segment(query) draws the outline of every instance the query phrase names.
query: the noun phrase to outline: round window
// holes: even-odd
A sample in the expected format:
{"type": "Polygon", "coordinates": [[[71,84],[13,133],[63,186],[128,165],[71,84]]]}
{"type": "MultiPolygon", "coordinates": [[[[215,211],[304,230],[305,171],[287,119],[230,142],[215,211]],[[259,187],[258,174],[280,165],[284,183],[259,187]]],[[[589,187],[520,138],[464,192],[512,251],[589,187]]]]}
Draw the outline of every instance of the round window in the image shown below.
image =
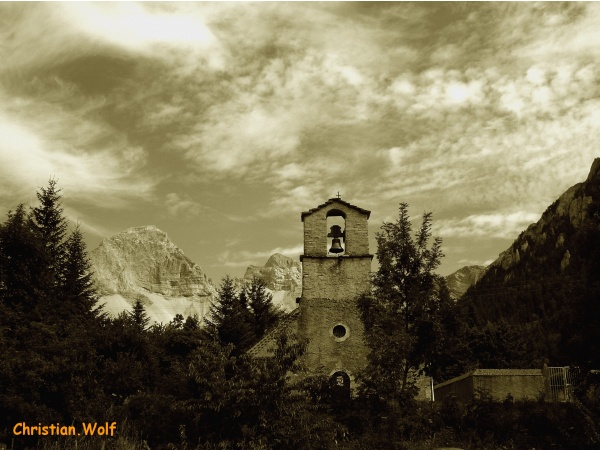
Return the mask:
{"type": "Polygon", "coordinates": [[[336,323],[330,330],[330,335],[334,338],[336,342],[342,342],[346,340],[350,335],[350,330],[346,324],[342,323],[336,323]]]}
{"type": "Polygon", "coordinates": [[[346,328],[342,325],[336,325],[333,329],[333,335],[337,338],[341,338],[345,336],[346,334],[346,328]]]}

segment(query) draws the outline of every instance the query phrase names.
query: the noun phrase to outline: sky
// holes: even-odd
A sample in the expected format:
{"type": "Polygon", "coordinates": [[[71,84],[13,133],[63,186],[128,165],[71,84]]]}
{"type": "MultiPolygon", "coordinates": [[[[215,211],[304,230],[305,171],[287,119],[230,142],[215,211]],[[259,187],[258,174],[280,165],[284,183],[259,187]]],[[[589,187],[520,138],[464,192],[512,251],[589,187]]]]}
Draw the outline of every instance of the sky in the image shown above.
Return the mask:
{"type": "Polygon", "coordinates": [[[90,251],[104,239],[133,226],[156,225],[217,283],[225,274],[242,277],[248,264],[263,265],[275,251],[296,258],[303,252],[301,214],[340,193],[342,199],[370,211],[370,253],[376,253],[375,234],[383,222],[397,220],[399,202],[406,202],[417,229],[423,212],[433,212],[433,234],[442,238],[445,256],[438,272],[444,276],[466,265],[490,263],[566,189],[586,178],[594,158],[600,156],[600,3],[311,2],[237,3],[224,2],[64,3],[1,2],[0,7],[0,218],[21,203],[36,205],[36,191],[54,177],[62,191],[64,212],[70,221],[80,224],[90,251]]]}

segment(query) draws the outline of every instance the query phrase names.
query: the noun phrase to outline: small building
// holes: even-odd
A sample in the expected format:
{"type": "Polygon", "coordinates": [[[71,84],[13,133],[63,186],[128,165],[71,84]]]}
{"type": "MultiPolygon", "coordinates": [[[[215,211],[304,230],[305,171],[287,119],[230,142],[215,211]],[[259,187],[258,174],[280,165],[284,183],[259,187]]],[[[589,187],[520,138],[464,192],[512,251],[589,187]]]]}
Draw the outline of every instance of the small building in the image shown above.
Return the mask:
{"type": "Polygon", "coordinates": [[[468,401],[481,395],[489,395],[493,400],[501,401],[510,396],[515,400],[535,400],[545,395],[546,391],[546,384],[544,374],[541,369],[477,369],[465,374],[434,386],[435,401],[441,401],[453,397],[459,400],[468,401]]]}

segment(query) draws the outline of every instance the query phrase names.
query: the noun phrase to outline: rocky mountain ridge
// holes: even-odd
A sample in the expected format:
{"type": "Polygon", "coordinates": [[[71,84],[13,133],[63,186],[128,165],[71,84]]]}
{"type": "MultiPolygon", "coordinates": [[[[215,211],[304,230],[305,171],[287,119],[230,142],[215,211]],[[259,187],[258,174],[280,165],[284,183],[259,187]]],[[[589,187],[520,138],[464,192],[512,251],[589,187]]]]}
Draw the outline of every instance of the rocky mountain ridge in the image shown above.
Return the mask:
{"type": "Polygon", "coordinates": [[[244,279],[250,281],[255,276],[260,278],[266,283],[268,288],[273,291],[286,290],[296,290],[301,287],[302,281],[302,271],[300,262],[281,254],[275,253],[268,260],[263,267],[253,265],[249,266],[245,272],[244,279]]]}
{"type": "Polygon", "coordinates": [[[255,277],[262,279],[273,296],[273,303],[287,312],[297,308],[296,298],[301,296],[302,286],[302,268],[300,262],[284,255],[276,253],[270,257],[263,267],[251,265],[247,269],[244,276],[244,281],[249,282],[255,277]]]}
{"type": "Polygon", "coordinates": [[[452,298],[456,300],[460,298],[468,289],[471,286],[479,280],[486,270],[485,266],[472,265],[470,266],[466,266],[445,277],[446,282],[452,298]]]}
{"type": "Polygon", "coordinates": [[[528,265],[527,260],[531,260],[534,253],[537,263],[544,262],[552,258],[556,259],[556,254],[560,253],[560,258],[553,263],[552,272],[560,274],[566,270],[570,263],[572,250],[568,242],[573,234],[584,222],[588,216],[588,209],[592,202],[600,200],[593,195],[593,186],[600,183],[600,158],[596,158],[585,181],[574,185],[566,191],[551,205],[545,210],[539,221],[530,225],[526,230],[522,232],[508,249],[501,253],[497,259],[488,266],[488,273],[495,275],[502,274],[505,281],[514,278],[514,268],[528,265]],[[544,255],[540,250],[542,247],[546,250],[544,255]]]}
{"type": "Polygon", "coordinates": [[[487,365],[522,367],[541,364],[595,368],[598,364],[600,333],[600,220],[600,158],[596,158],[586,180],[568,189],[544,211],[540,219],[521,233],[509,248],[490,265],[480,280],[466,292],[459,301],[460,310],[476,335],[484,338],[479,348],[494,349],[491,353],[483,352],[478,357],[487,358],[487,365]]]}
{"type": "MultiPolygon", "coordinates": [[[[130,311],[136,300],[141,300],[152,322],[168,323],[178,314],[185,316],[196,315],[201,319],[207,315],[212,303],[219,297],[216,288],[199,266],[186,257],[182,250],[170,241],[166,233],[152,225],[130,228],[102,241],[99,246],[89,253],[96,288],[101,296],[99,302],[105,304],[105,310],[114,317],[123,311],[130,311]]],[[[250,282],[254,276],[261,278],[266,284],[273,297],[273,303],[288,313],[297,307],[296,300],[301,294],[301,283],[302,279],[300,262],[280,254],[273,254],[263,266],[248,266],[243,281],[250,282]]]]}
{"type": "MultiPolygon", "coordinates": [[[[202,270],[168,239],[167,234],[152,225],[132,228],[105,240],[89,254],[95,276],[95,284],[108,311],[115,314],[130,308],[137,298],[142,300],[151,318],[158,322],[169,322],[176,314],[205,316],[217,295],[215,287],[202,270]]],[[[531,225],[486,269],[476,266],[468,266],[446,277],[453,296],[458,299],[475,281],[476,287],[505,282],[517,277],[523,278],[540,266],[547,267],[547,274],[558,275],[576,270],[579,252],[573,240],[578,229],[590,220],[590,208],[599,210],[595,214],[600,215],[600,157],[594,161],[586,181],[571,187],[547,208],[538,222],[531,225]]],[[[301,296],[301,263],[278,253],[270,257],[264,266],[249,266],[244,276],[246,282],[256,276],[262,278],[273,295],[274,303],[289,312],[297,307],[296,298],[301,296]]]]}
{"type": "Polygon", "coordinates": [[[98,247],[89,253],[90,260],[94,274],[94,282],[101,297],[100,302],[106,304],[106,308],[111,314],[115,315],[131,306],[138,299],[142,300],[151,319],[156,322],[168,322],[177,314],[189,315],[197,314],[202,318],[207,312],[217,295],[216,289],[200,267],[193,262],[174,244],[169,239],[167,234],[152,225],[139,227],[133,227],[102,241],[98,247]]]}

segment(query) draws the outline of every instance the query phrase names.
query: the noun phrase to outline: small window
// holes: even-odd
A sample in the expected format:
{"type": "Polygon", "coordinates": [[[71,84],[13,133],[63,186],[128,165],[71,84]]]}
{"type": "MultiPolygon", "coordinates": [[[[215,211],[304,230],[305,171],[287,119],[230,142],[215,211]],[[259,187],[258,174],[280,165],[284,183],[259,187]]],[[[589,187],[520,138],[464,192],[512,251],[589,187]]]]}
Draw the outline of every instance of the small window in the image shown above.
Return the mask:
{"type": "Polygon", "coordinates": [[[346,328],[342,325],[336,325],[333,329],[333,335],[337,338],[341,338],[345,336],[346,332],[346,328]]]}
{"type": "Polygon", "coordinates": [[[334,339],[337,342],[343,342],[349,337],[350,333],[349,327],[345,324],[341,323],[336,323],[331,329],[330,334],[334,339]]]}

